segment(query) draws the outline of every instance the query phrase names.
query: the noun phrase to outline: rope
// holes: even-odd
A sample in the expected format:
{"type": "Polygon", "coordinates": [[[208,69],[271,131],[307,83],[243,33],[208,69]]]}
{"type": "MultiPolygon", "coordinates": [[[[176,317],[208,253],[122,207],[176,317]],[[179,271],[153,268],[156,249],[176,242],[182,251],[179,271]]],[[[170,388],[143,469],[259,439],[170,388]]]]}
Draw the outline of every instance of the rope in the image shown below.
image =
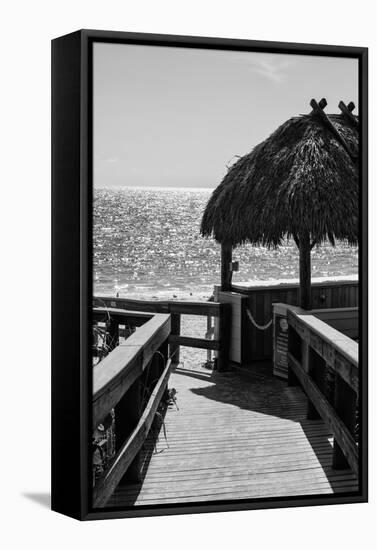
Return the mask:
{"type": "Polygon", "coordinates": [[[249,309],[246,310],[246,311],[249,318],[252,324],[259,330],[267,330],[270,326],[271,325],[273,320],[272,319],[267,323],[264,325],[260,325],[256,322],[251,313],[249,309]]]}

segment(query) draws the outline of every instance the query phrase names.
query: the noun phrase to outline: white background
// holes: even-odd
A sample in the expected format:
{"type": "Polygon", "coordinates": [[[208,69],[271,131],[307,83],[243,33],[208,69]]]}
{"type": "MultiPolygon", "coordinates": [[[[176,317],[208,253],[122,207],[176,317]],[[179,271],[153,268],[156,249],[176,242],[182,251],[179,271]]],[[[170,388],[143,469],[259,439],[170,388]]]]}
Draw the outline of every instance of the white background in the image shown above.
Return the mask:
{"type": "MultiPolygon", "coordinates": [[[[211,548],[261,548],[294,549],[371,547],[376,536],[375,471],[371,471],[370,504],[277,510],[81,523],[48,511],[49,488],[50,368],[50,39],[81,28],[212,36],[252,39],[368,46],[370,50],[370,89],[371,157],[376,145],[375,108],[375,54],[377,43],[376,22],[371,1],[319,0],[312,2],[287,0],[265,1],[154,0],[137,2],[109,0],[13,1],[2,5],[0,106],[1,172],[1,305],[0,400],[2,411],[0,419],[1,441],[0,537],[4,548],[105,548],[116,547],[192,549],[211,548]]],[[[375,160],[371,158],[370,181],[370,241],[376,242],[374,167],[375,160]]],[[[370,311],[377,305],[373,282],[376,276],[374,249],[370,249],[370,311]]],[[[376,400],[374,368],[375,354],[370,354],[370,402],[376,400]]],[[[371,440],[370,462],[373,467],[376,460],[374,436],[371,440]]],[[[373,343],[376,324],[372,313],[370,321],[370,338],[373,343]]],[[[376,407],[372,404],[370,434],[376,429],[374,421],[376,407]]]]}

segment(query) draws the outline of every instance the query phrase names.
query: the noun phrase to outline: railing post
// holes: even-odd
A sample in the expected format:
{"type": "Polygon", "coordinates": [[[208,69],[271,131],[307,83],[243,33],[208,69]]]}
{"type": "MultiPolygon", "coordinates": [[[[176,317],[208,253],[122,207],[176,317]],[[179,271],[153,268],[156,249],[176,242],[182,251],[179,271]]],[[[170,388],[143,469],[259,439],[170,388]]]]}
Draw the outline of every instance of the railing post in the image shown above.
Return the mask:
{"type": "MultiPolygon", "coordinates": [[[[306,359],[304,363],[306,371],[323,394],[323,374],[324,376],[323,367],[324,360],[305,342],[305,350],[304,352],[306,359]]],[[[317,410],[311,401],[308,398],[307,413],[307,420],[317,420],[321,418],[321,417],[317,410]]]]}
{"type": "MultiPolygon", "coordinates": [[[[171,334],[174,335],[180,336],[181,322],[181,315],[178,313],[171,313],[171,334]]],[[[169,344],[169,355],[173,363],[179,363],[180,359],[180,348],[179,344],[169,344]]]]}
{"type": "MultiPolygon", "coordinates": [[[[297,333],[289,323],[288,330],[288,352],[297,360],[301,361],[302,350],[301,341],[297,333]]],[[[299,381],[288,361],[287,384],[292,387],[300,385],[299,381]]]]}
{"type": "MultiPolygon", "coordinates": [[[[116,444],[117,451],[121,446],[136,426],[141,416],[141,397],[142,387],[141,380],[139,377],[132,385],[123,397],[115,407],[115,422],[116,444]]],[[[136,482],[140,481],[141,467],[141,460],[140,453],[138,453],[120,482],[136,482]]]]}
{"type": "MultiPolygon", "coordinates": [[[[208,315],[207,318],[207,333],[209,336],[212,326],[212,317],[208,315]]],[[[211,350],[207,350],[207,361],[210,362],[211,360],[211,350]]],[[[210,336],[209,337],[210,339],[210,336]]]]}
{"type": "Polygon", "coordinates": [[[219,306],[219,332],[218,330],[219,348],[217,362],[217,370],[220,372],[228,371],[229,361],[230,331],[231,327],[231,304],[221,303],[219,306]]]}
{"type": "MultiPolygon", "coordinates": [[[[354,436],[356,421],[356,403],[357,399],[355,393],[337,373],[335,376],[335,398],[334,407],[337,413],[350,432],[354,436]]],[[[348,462],[336,440],[334,438],[333,463],[333,469],[345,469],[349,468],[348,462]]]]}

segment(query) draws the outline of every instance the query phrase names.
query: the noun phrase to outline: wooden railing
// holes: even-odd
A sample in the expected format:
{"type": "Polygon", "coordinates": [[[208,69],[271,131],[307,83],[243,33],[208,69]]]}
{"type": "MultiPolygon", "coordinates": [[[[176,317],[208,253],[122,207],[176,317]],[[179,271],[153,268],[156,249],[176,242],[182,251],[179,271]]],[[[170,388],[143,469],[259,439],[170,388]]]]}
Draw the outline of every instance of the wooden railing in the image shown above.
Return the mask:
{"type": "MultiPolygon", "coordinates": [[[[161,301],[151,301],[120,298],[96,297],[93,304],[104,306],[111,308],[119,308],[133,311],[134,312],[150,312],[171,315],[171,331],[169,337],[169,342],[170,346],[169,355],[175,363],[179,363],[179,350],[180,346],[184,346],[209,350],[213,350],[217,352],[217,370],[222,371],[227,370],[229,359],[230,330],[231,304],[214,302],[184,301],[167,300],[161,301]],[[214,339],[202,338],[181,335],[181,315],[192,315],[205,316],[208,320],[213,317],[217,318],[217,330],[214,339]]],[[[208,333],[212,323],[207,321],[207,331],[208,333]]]]}
{"type": "Polygon", "coordinates": [[[117,450],[104,472],[96,481],[93,491],[93,505],[97,507],[104,506],[118,484],[125,477],[131,481],[139,481],[141,468],[140,451],[147,437],[157,410],[166,389],[172,365],[179,362],[179,349],[181,345],[217,351],[217,370],[226,370],[228,362],[230,305],[208,302],[149,301],[106,298],[94,298],[93,321],[106,323],[106,336],[111,346],[111,352],[93,367],[93,390],[92,421],[93,431],[115,408],[115,417],[117,450]],[[216,339],[212,339],[184,336],[180,335],[181,315],[199,315],[218,318],[218,331],[216,339]],[[138,328],[124,341],[121,337],[123,325],[131,325],[138,328]],[[141,399],[141,387],[149,391],[149,399],[145,406],[141,399]]]}
{"type": "MultiPolygon", "coordinates": [[[[272,327],[262,331],[253,326],[247,315],[247,309],[259,325],[264,325],[269,322],[272,317],[272,307],[274,303],[282,303],[298,307],[299,301],[299,285],[284,283],[274,286],[269,284],[261,286],[253,285],[244,285],[240,283],[233,283],[232,294],[228,292],[229,298],[233,297],[234,306],[239,309],[239,315],[234,310],[232,329],[232,339],[239,339],[239,344],[234,343],[231,357],[234,361],[244,364],[250,365],[253,361],[270,360],[272,355],[273,345],[273,332],[272,327]]],[[[312,282],[312,307],[317,309],[358,307],[359,290],[357,281],[335,281],[333,282],[312,282]]]]}
{"type": "Polygon", "coordinates": [[[293,385],[300,384],[308,397],[308,418],[312,419],[321,417],[326,423],[334,435],[333,468],[340,469],[350,467],[356,474],[358,471],[359,457],[356,433],[359,381],[358,358],[358,344],[313,315],[298,308],[288,308],[288,384],[293,385]]]}
{"type": "Polygon", "coordinates": [[[315,316],[351,339],[359,339],[359,307],[343,307],[341,308],[311,310],[315,316]]]}
{"type": "Polygon", "coordinates": [[[171,327],[171,319],[169,314],[143,314],[112,308],[95,308],[93,312],[94,321],[103,320],[105,315],[112,338],[113,350],[93,367],[93,395],[92,424],[94,429],[101,423],[111,411],[115,408],[115,418],[117,449],[115,454],[103,473],[96,481],[93,490],[93,506],[98,507],[104,506],[117,485],[126,474],[129,480],[139,480],[141,471],[140,450],[147,437],[157,410],[166,389],[172,364],[168,356],[168,339],[171,327]],[[125,340],[119,340],[119,325],[131,324],[140,327],[125,340]]]}

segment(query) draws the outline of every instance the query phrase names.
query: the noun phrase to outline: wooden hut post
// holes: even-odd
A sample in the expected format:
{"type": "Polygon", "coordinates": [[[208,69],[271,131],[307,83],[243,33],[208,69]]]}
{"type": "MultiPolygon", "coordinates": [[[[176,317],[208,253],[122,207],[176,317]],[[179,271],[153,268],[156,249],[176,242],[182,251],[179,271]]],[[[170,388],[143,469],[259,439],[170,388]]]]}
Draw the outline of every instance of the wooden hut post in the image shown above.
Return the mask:
{"type": "Polygon", "coordinates": [[[232,273],[231,269],[232,255],[232,245],[227,243],[222,243],[221,246],[221,291],[231,291],[231,285],[232,273]]]}
{"type": "MultiPolygon", "coordinates": [[[[171,313],[171,335],[181,336],[181,313],[171,313]]],[[[172,362],[178,364],[180,361],[180,348],[179,344],[173,343],[175,344],[169,343],[169,354],[172,359],[172,362]]]]}
{"type": "Polygon", "coordinates": [[[311,309],[311,247],[309,230],[302,230],[299,235],[300,277],[300,305],[303,309],[307,310],[311,309]]]}

